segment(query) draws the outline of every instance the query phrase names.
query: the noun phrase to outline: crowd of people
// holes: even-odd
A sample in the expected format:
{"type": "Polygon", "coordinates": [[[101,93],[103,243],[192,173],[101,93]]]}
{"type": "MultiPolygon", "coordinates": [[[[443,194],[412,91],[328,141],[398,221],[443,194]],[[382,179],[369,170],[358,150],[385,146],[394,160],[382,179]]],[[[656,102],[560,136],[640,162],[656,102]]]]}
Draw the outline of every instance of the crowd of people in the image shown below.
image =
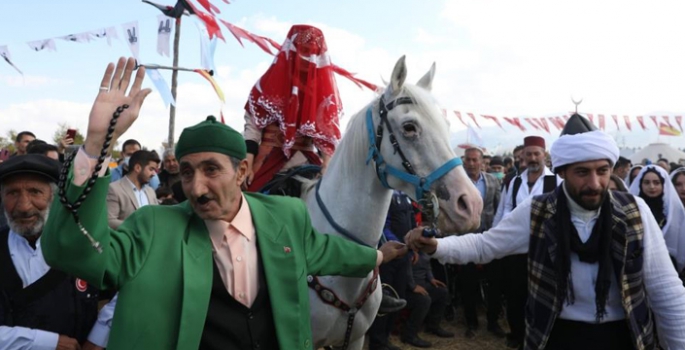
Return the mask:
{"type": "Polygon", "coordinates": [[[685,258],[685,168],[664,158],[637,165],[620,156],[616,142],[578,114],[571,116],[559,139],[548,148],[543,137],[529,136],[509,155],[490,155],[476,146],[463,151],[463,168],[483,199],[480,227],[465,236],[427,237],[423,232],[421,211],[409,195],[395,190],[389,207],[382,239],[376,250],[333,235],[322,235],[312,228],[306,208],[299,199],[258,194],[274,177],[304,164],[320,166],[323,173],[340,137],[337,119],[342,108],[330,66],[324,65],[327,46],[319,28],[298,25],[287,34],[296,56],[283,51],[250,93],[245,109],[245,129],[242,134],[212,117],[182,131],[175,148],[158,153],[144,149],[136,139],[123,142],[117,166],[108,167],[112,149],[102,149],[105,138],[115,142],[133,124],[149,89],[141,89],[145,69],[133,75],[134,59],[122,59],[107,68],[89,119],[88,134],[82,146],[66,136],[57,146],[40,140],[29,130],[17,134],[14,153],[0,162],[0,198],[4,212],[0,226],[0,349],[312,349],[307,275],[366,276],[376,268],[384,285],[381,311],[367,333],[369,350],[400,349],[389,340],[394,331],[403,343],[420,348],[432,348],[421,332],[448,339],[456,336],[444,326],[463,316],[465,338],[482,337],[478,313],[484,307],[487,331],[512,349],[685,349],[685,289],[682,282],[685,258]],[[114,131],[107,129],[113,112],[120,113],[114,131]]]}

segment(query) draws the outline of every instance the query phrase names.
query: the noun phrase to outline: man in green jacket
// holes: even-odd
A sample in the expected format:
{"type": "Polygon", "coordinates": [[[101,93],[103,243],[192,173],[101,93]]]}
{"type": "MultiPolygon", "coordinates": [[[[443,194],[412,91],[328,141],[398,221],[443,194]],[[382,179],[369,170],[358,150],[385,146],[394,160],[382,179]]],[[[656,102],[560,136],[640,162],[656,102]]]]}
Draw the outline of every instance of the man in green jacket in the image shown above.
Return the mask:
{"type": "Polygon", "coordinates": [[[112,63],[108,66],[90,115],[87,138],[70,167],[63,198],[55,200],[42,239],[44,257],[48,264],[84,279],[100,288],[117,290],[119,295],[107,349],[311,349],[310,313],[307,275],[340,275],[364,278],[377,266],[407,251],[401,244],[386,244],[377,251],[334,236],[318,234],[312,226],[304,203],[296,199],[242,193],[240,187],[246,177],[245,143],[242,135],[212,118],[183,130],[176,148],[176,156],[180,163],[183,190],[189,200],[176,206],[146,206],[135,212],[115,231],[107,226],[106,198],[109,180],[106,168],[96,172],[99,155],[108,136],[112,136],[111,145],[132,125],[149,90],[141,88],[145,69],[139,69],[128,95],[127,90],[135,65],[135,60],[121,58],[115,68],[112,63]],[[114,128],[108,129],[114,112],[119,115],[114,128]],[[101,249],[101,253],[91,248],[91,244],[101,249]],[[72,203],[72,211],[63,202],[72,203]],[[94,173],[95,181],[88,181],[94,173]]]}

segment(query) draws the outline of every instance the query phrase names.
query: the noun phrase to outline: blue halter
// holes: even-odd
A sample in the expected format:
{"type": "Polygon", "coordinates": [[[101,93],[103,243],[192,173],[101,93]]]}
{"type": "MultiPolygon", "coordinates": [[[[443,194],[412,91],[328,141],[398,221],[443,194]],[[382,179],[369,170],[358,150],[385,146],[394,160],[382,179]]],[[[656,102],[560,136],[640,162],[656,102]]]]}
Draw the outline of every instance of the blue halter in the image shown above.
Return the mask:
{"type": "Polygon", "coordinates": [[[387,180],[388,175],[393,176],[414,186],[416,191],[416,201],[424,200],[424,195],[430,192],[430,188],[433,183],[445,175],[454,168],[463,164],[460,158],[456,157],[448,161],[444,164],[425,177],[418,176],[409,162],[404,155],[393,133],[393,131],[387,119],[387,115],[388,111],[401,104],[410,104],[414,103],[413,99],[404,97],[396,100],[386,106],[381,97],[379,112],[381,119],[376,133],[374,133],[373,115],[371,106],[367,111],[366,116],[366,122],[370,145],[366,164],[368,165],[371,160],[375,162],[377,176],[381,183],[385,188],[392,189],[387,180]],[[396,153],[402,158],[405,171],[396,168],[385,162],[380,150],[380,146],[383,135],[383,123],[388,129],[389,137],[396,153]]]}

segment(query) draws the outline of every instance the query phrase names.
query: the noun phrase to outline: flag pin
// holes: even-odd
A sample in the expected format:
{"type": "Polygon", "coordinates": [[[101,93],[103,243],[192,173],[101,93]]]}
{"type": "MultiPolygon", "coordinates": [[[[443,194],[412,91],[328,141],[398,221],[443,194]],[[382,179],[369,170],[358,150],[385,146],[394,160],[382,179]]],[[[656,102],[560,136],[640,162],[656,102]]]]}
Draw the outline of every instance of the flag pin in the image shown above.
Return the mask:
{"type": "Polygon", "coordinates": [[[291,252],[291,248],[286,246],[283,248],[285,253],[289,253],[291,252]]]}

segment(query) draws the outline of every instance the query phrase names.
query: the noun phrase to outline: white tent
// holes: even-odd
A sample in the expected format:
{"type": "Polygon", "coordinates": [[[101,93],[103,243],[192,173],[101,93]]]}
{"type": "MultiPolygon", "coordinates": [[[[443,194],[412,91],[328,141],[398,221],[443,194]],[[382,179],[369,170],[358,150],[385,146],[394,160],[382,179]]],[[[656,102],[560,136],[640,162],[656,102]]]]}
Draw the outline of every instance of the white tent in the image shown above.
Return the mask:
{"type": "Polygon", "coordinates": [[[671,162],[681,163],[680,162],[685,160],[685,153],[665,143],[653,143],[638,151],[629,157],[629,158],[633,164],[641,163],[644,159],[648,159],[654,163],[660,158],[664,158],[671,162]]]}

